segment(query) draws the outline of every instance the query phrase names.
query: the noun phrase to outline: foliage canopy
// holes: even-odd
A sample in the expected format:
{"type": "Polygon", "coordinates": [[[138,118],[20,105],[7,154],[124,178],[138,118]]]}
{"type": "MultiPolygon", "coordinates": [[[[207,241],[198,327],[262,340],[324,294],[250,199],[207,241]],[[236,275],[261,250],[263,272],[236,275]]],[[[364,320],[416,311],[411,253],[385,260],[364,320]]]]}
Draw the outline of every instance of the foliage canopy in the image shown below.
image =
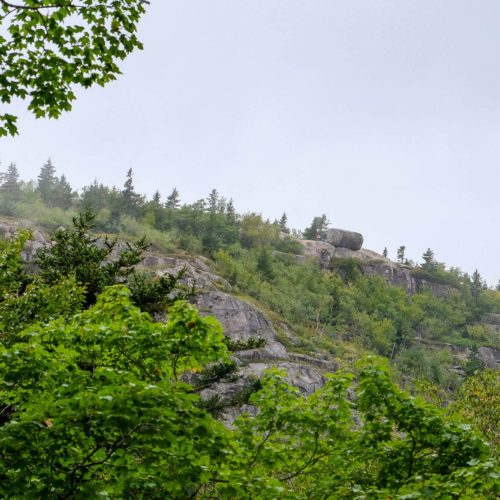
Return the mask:
{"type": "MultiPolygon", "coordinates": [[[[15,99],[28,100],[28,109],[38,117],[57,118],[64,111],[69,111],[75,98],[74,86],[87,88],[97,84],[102,86],[115,79],[120,72],[118,62],[136,49],[141,49],[142,45],[136,35],[137,25],[145,10],[143,0],[0,0],[0,102],[7,106],[15,99]]],[[[0,115],[0,136],[17,134],[16,116],[3,111],[0,115]]]]}

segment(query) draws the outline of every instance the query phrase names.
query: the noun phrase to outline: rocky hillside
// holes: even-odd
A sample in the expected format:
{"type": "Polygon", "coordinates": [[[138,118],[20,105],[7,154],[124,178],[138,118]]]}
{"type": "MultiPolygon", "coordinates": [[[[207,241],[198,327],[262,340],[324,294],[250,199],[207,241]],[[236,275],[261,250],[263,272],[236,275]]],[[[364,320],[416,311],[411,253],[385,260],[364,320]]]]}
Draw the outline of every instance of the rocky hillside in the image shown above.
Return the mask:
{"type": "MultiPolygon", "coordinates": [[[[242,409],[251,411],[245,396],[267,368],[275,366],[286,370],[289,381],[304,393],[311,393],[324,383],[324,374],[337,370],[338,358],[322,348],[319,342],[316,350],[314,339],[309,343],[314,347],[305,352],[295,352],[294,345],[300,344],[294,331],[286,321],[276,314],[271,317],[265,312],[266,306],[238,292],[229,282],[214,271],[214,263],[203,257],[197,257],[166,255],[159,252],[146,252],[141,266],[159,276],[185,269],[183,281],[186,285],[194,285],[197,291],[194,302],[203,315],[213,315],[220,321],[233,349],[233,360],[238,370],[218,378],[202,390],[202,397],[216,410],[220,417],[229,424],[242,409]]],[[[402,288],[409,294],[414,294],[426,287],[438,296],[449,296],[456,292],[453,287],[429,281],[415,276],[410,267],[396,263],[373,251],[362,248],[363,237],[358,233],[334,229],[328,231],[326,241],[301,240],[302,254],[296,256],[296,261],[304,263],[312,259],[327,272],[333,261],[354,260],[366,276],[376,275],[382,277],[390,284],[402,288]]],[[[20,228],[32,228],[33,238],[24,249],[23,258],[26,263],[32,263],[36,250],[48,244],[48,235],[28,221],[2,219],[0,223],[0,237],[9,238],[20,228]]],[[[416,338],[429,349],[447,349],[455,359],[458,372],[465,361],[470,350],[464,347],[416,338]]],[[[487,346],[481,346],[478,350],[484,363],[489,367],[500,369],[500,350],[487,346]]],[[[482,323],[500,335],[500,314],[489,314],[482,319],[482,323]]]]}

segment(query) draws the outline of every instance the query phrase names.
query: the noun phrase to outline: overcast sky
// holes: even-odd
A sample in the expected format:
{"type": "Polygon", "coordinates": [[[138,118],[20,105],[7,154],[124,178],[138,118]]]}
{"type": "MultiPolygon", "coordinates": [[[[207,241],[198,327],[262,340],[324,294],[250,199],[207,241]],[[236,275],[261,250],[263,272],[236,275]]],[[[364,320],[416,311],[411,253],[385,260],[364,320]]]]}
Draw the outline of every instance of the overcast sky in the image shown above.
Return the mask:
{"type": "Polygon", "coordinates": [[[48,156],[76,189],[97,179],[108,184],[123,185],[128,167],[134,168],[136,190],[150,195],[158,188],[166,197],[175,185],[186,203],[206,196],[213,187],[234,200],[239,212],[256,211],[274,220],[286,210],[291,226],[302,229],[317,215],[326,213],[333,226],[362,232],[366,247],[381,252],[386,245],[393,258],[399,245],[406,245],[408,257],[418,260],[429,246],[439,260],[471,272],[477,267],[492,285],[500,279],[500,235],[498,231],[500,175],[500,6],[499,0],[152,0],[139,29],[146,50],[133,54],[124,64],[122,78],[105,88],[81,92],[72,112],[57,121],[37,120],[20,110],[20,135],[13,139],[0,139],[0,158],[3,167],[15,160],[23,178],[35,178],[48,156]]]}

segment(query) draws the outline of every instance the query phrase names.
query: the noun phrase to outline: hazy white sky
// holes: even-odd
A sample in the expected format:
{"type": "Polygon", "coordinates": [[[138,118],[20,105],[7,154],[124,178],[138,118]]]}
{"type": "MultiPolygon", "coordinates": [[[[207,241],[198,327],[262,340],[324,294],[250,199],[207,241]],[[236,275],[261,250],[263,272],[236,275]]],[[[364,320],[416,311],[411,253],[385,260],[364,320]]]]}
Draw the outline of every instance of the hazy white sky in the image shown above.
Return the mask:
{"type": "Polygon", "coordinates": [[[274,220],[286,210],[292,227],[303,228],[316,216],[325,212],[334,226],[359,231],[365,235],[365,247],[381,252],[385,245],[393,258],[399,245],[406,245],[408,257],[416,259],[430,246],[439,260],[471,272],[477,267],[492,285],[500,278],[499,194],[500,128],[500,2],[496,0],[153,0],[139,30],[146,49],[125,61],[122,78],[105,88],[82,92],[71,113],[57,121],[37,120],[20,110],[20,135],[13,139],[0,139],[0,157],[3,167],[15,160],[23,178],[35,178],[43,162],[51,156],[59,173],[65,173],[72,185],[79,188],[97,178],[105,183],[123,185],[128,167],[134,168],[136,189],[150,195],[158,188],[166,196],[175,185],[186,203],[205,197],[214,186],[225,196],[234,198],[238,211],[257,211],[274,220]]]}

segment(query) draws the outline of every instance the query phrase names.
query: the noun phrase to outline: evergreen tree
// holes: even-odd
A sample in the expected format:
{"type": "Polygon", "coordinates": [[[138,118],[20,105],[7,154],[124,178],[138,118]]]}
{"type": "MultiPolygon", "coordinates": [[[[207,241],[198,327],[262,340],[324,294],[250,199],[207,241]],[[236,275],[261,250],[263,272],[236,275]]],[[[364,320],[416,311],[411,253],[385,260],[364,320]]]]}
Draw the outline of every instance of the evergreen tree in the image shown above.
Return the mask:
{"type": "Polygon", "coordinates": [[[437,262],[436,262],[434,253],[429,247],[424,253],[422,256],[424,262],[421,267],[426,270],[431,272],[436,270],[438,266],[437,262]]]}
{"type": "Polygon", "coordinates": [[[287,224],[288,223],[288,219],[286,214],[285,211],[279,221],[279,225],[281,232],[288,234],[290,233],[290,231],[287,224]]]}
{"type": "Polygon", "coordinates": [[[49,158],[47,162],[43,165],[40,171],[38,178],[38,189],[40,193],[42,199],[44,203],[48,206],[53,206],[54,195],[57,187],[57,182],[58,180],[55,174],[56,170],[50,158],[49,158]]]}
{"type": "Polygon", "coordinates": [[[274,274],[272,258],[270,253],[267,247],[262,247],[258,255],[257,260],[257,271],[262,274],[263,277],[268,281],[272,281],[274,278],[275,274],[274,274]]]}
{"type": "Polygon", "coordinates": [[[471,293],[474,303],[477,305],[481,294],[486,287],[486,285],[478,270],[476,269],[473,274],[471,280],[470,285],[471,293]]]}
{"type": "Polygon", "coordinates": [[[11,163],[8,168],[6,173],[2,174],[0,192],[4,198],[13,201],[17,201],[20,195],[20,191],[19,174],[15,163],[11,163]]]}
{"type": "Polygon", "coordinates": [[[303,235],[305,239],[314,240],[324,240],[326,237],[326,231],[330,223],[327,218],[328,217],[324,214],[318,217],[314,217],[314,218],[310,226],[304,230],[303,235]]]}
{"type": "Polygon", "coordinates": [[[52,204],[65,210],[69,209],[72,205],[74,194],[70,184],[66,179],[64,173],[57,182],[54,192],[52,204]]]}
{"type": "Polygon", "coordinates": [[[480,371],[485,370],[485,364],[479,352],[478,348],[475,345],[471,347],[469,352],[467,356],[467,362],[464,368],[465,372],[467,376],[471,376],[480,371]]]}
{"type": "Polygon", "coordinates": [[[214,214],[218,211],[220,198],[218,191],[214,188],[210,193],[207,199],[207,201],[208,209],[209,213],[214,214]]]}
{"type": "Polygon", "coordinates": [[[133,171],[131,167],[127,172],[127,176],[126,181],[124,184],[124,188],[121,193],[122,195],[123,209],[125,213],[134,217],[138,217],[141,201],[141,197],[135,190],[133,183],[133,171]]]}
{"type": "Polygon", "coordinates": [[[400,264],[404,264],[405,260],[405,247],[406,246],[402,245],[398,248],[397,253],[397,260],[400,264]]]}
{"type": "Polygon", "coordinates": [[[387,247],[384,247],[383,253],[383,257],[387,258],[388,256],[388,252],[387,247]]]}
{"type": "Polygon", "coordinates": [[[82,199],[82,205],[84,209],[91,208],[95,212],[99,211],[108,206],[109,204],[109,195],[110,191],[108,187],[99,182],[95,179],[92,184],[83,188],[82,199]]]}
{"type": "Polygon", "coordinates": [[[152,201],[153,203],[156,207],[160,207],[161,203],[161,195],[159,191],[157,189],[153,195],[152,201]]]}
{"type": "Polygon", "coordinates": [[[176,187],[174,187],[171,193],[167,198],[166,202],[165,207],[169,209],[175,209],[179,208],[180,202],[179,193],[176,187]]]}
{"type": "Polygon", "coordinates": [[[227,204],[226,209],[226,215],[227,219],[230,224],[234,224],[236,221],[236,213],[234,205],[234,202],[232,198],[230,198],[227,204]]]}

